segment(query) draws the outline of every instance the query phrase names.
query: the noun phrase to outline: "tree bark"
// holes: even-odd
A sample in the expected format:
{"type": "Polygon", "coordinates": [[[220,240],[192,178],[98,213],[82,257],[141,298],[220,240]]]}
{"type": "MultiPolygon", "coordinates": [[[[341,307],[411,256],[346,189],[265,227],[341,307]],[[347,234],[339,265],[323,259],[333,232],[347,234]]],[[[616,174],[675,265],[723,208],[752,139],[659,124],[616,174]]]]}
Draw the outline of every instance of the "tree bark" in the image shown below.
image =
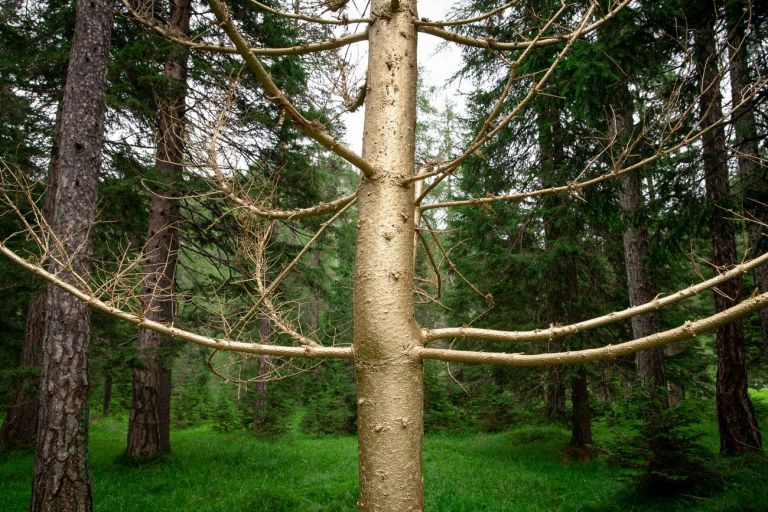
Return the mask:
{"type": "Polygon", "coordinates": [[[413,250],[414,238],[414,187],[402,184],[403,180],[413,175],[414,165],[417,64],[416,59],[416,2],[412,0],[373,0],[372,15],[377,20],[369,29],[369,54],[363,147],[363,155],[375,168],[374,176],[362,178],[358,194],[358,219],[356,256],[354,272],[354,342],[355,366],[358,389],[358,438],[360,497],[358,505],[362,511],[423,511],[423,493],[421,452],[423,432],[423,366],[416,349],[421,341],[420,326],[416,323],[413,298],[414,280],[413,250]]]}
{"type": "Polygon", "coordinates": [[[588,446],[592,444],[591,417],[591,412],[589,402],[588,381],[586,372],[583,368],[579,368],[571,381],[572,416],[571,420],[572,434],[569,444],[570,447],[579,451],[583,456],[588,457],[588,446]]]}
{"type": "MultiPolygon", "coordinates": [[[[142,308],[147,319],[170,324],[174,316],[174,286],[178,247],[179,204],[176,195],[181,172],[184,147],[185,109],[187,63],[187,51],[176,46],[164,64],[165,89],[159,106],[155,169],[166,186],[151,196],[148,240],[145,246],[144,282],[142,288],[142,308]]],[[[139,333],[138,345],[141,363],[133,372],[133,402],[130,416],[126,456],[137,459],[145,459],[170,450],[170,409],[171,387],[170,352],[171,342],[153,331],[142,329],[139,333]]],[[[190,0],[170,0],[169,28],[174,33],[189,34],[190,0]]]]}
{"type": "Polygon", "coordinates": [[[27,314],[26,327],[19,368],[24,374],[19,377],[14,384],[14,392],[0,431],[0,451],[27,448],[34,446],[39,404],[39,375],[33,375],[32,371],[40,367],[40,353],[45,327],[45,311],[46,293],[38,295],[30,301],[27,314]]]}
{"type": "MultiPolygon", "coordinates": [[[[647,263],[649,244],[648,226],[643,211],[642,186],[641,176],[637,173],[627,173],[620,177],[619,197],[624,224],[623,243],[628,293],[631,307],[652,301],[657,294],[657,289],[650,274],[647,263]]],[[[651,392],[653,402],[662,408],[668,407],[669,402],[662,347],[635,353],[635,362],[638,379],[642,386],[651,392]]],[[[619,140],[628,140],[631,136],[633,111],[631,97],[624,83],[619,94],[622,104],[617,106],[613,129],[619,140]]],[[[632,317],[631,322],[634,339],[651,335],[658,331],[658,315],[654,312],[632,317]]]]}
{"type": "MultiPolygon", "coordinates": [[[[76,283],[76,276],[87,281],[90,275],[92,247],[90,234],[95,218],[99,168],[101,164],[104,126],[106,76],[113,12],[113,0],[78,0],[76,6],[76,22],[61,110],[61,125],[57,163],[58,179],[52,231],[61,244],[53,244],[50,271],[69,283],[76,283]]],[[[90,317],[87,305],[51,284],[47,293],[45,332],[43,346],[35,465],[30,511],[90,511],[92,507],[92,494],[87,455],[88,414],[87,401],[89,388],[88,361],[90,317]]]]}
{"type": "MultiPolygon", "coordinates": [[[[562,374],[563,367],[553,366],[547,369],[546,397],[545,414],[551,420],[564,422],[566,418],[566,400],[564,380],[562,374]]],[[[562,347],[562,344],[557,343],[557,347],[562,347]]],[[[560,348],[554,348],[553,350],[560,350],[560,348]]]]}
{"type": "Polygon", "coordinates": [[[106,417],[110,416],[111,412],[111,408],[112,388],[113,384],[112,375],[109,373],[107,373],[104,380],[104,388],[102,398],[102,415],[106,417]]]}
{"type": "MultiPolygon", "coordinates": [[[[743,210],[746,220],[747,242],[750,258],[768,252],[768,193],[768,168],[759,156],[758,145],[758,138],[753,111],[754,107],[752,102],[746,102],[734,112],[735,144],[739,174],[742,190],[743,210]]],[[[727,3],[726,17],[729,35],[728,39],[732,101],[734,105],[738,105],[749,95],[748,86],[750,79],[747,32],[749,20],[748,8],[742,0],[727,3]]],[[[763,265],[754,269],[752,273],[755,285],[759,292],[768,291],[768,265],[763,265]]],[[[768,309],[763,309],[758,313],[762,332],[764,357],[768,360],[768,309]]]]}
{"type": "MultiPolygon", "coordinates": [[[[39,405],[39,388],[40,376],[29,375],[21,378],[15,389],[0,432],[0,450],[5,448],[16,449],[31,447],[35,444],[36,429],[39,405]]],[[[42,292],[31,300],[28,306],[24,338],[20,363],[20,369],[40,368],[45,324],[47,293],[42,292]]],[[[60,98],[57,108],[51,152],[51,159],[48,166],[47,186],[42,209],[43,217],[49,226],[53,224],[58,180],[58,142],[60,137],[63,100],[60,98]]]]}
{"type": "MultiPolygon", "coordinates": [[[[761,435],[747,391],[744,337],[741,321],[737,321],[717,329],[716,334],[717,369],[716,396],[721,453],[726,455],[761,450],[761,435]]],[[[725,135],[723,127],[716,127],[702,137],[703,165],[707,196],[712,208],[710,220],[712,264],[716,270],[725,270],[737,262],[734,227],[729,218],[733,205],[728,177],[725,135]]],[[[695,57],[701,93],[699,100],[700,115],[703,126],[708,126],[722,120],[721,98],[714,26],[716,13],[710,11],[705,24],[695,31],[695,57]]],[[[714,296],[716,313],[737,304],[741,281],[734,279],[716,289],[714,296]]]]}

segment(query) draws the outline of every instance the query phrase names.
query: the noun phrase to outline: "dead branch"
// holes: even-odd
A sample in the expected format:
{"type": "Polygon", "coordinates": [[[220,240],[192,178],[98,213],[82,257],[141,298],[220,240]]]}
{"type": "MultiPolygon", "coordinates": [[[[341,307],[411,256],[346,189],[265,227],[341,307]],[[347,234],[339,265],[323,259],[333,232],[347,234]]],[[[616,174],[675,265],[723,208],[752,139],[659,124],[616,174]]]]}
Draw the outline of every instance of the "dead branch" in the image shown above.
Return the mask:
{"type": "Polygon", "coordinates": [[[434,27],[457,26],[475,23],[481,21],[483,21],[506,10],[519,2],[519,0],[513,0],[497,8],[473,17],[453,20],[442,20],[436,21],[428,20],[423,18],[415,22],[417,26],[434,27]]]}
{"type": "Polygon", "coordinates": [[[280,17],[324,25],[341,25],[345,26],[351,24],[371,24],[370,18],[348,18],[345,14],[338,18],[326,18],[314,16],[310,16],[299,13],[293,13],[286,11],[275,9],[256,0],[247,0],[258,9],[280,17]]]}
{"type": "Polygon", "coordinates": [[[323,146],[358,168],[366,176],[371,177],[376,174],[376,169],[365,159],[343,144],[329,133],[322,124],[305,118],[275,83],[256,55],[251,52],[248,44],[229,15],[226,5],[218,0],[210,0],[211,7],[221,27],[232,41],[240,54],[265,90],[270,100],[280,107],[297,125],[307,135],[323,146]]]}
{"type": "Polygon", "coordinates": [[[721,312],[693,322],[689,321],[679,327],[634,340],[598,348],[566,352],[528,355],[520,353],[516,354],[493,352],[482,352],[421,347],[417,349],[422,359],[431,359],[454,362],[493,364],[520,367],[578,364],[614,359],[622,356],[692,338],[732,322],[768,306],[768,293],[763,293],[721,312]]]}
{"type": "Polygon", "coordinates": [[[38,264],[27,260],[18,255],[3,244],[0,244],[0,253],[7,257],[16,264],[86,303],[89,307],[130,323],[140,328],[148,329],[170,337],[202,346],[223,351],[283,357],[331,358],[340,359],[352,359],[353,355],[351,347],[337,347],[309,346],[297,347],[246,343],[200,335],[174,326],[148,320],[137,314],[125,311],[110,305],[91,294],[67,283],[38,264]]]}
{"type": "MultiPolygon", "coordinates": [[[[191,49],[215,53],[234,54],[241,53],[238,47],[218,44],[198,42],[183,35],[172,31],[168,27],[149,16],[144,15],[133,6],[129,0],[123,0],[123,3],[136,20],[149,29],[175,43],[191,49]]],[[[270,48],[248,47],[248,52],[254,55],[272,57],[311,54],[341,47],[351,44],[367,40],[367,30],[352,34],[319,42],[307,43],[281,48],[270,48]]]]}
{"type": "Polygon", "coordinates": [[[422,336],[425,343],[441,339],[451,338],[474,339],[490,341],[519,342],[547,341],[608,325],[642,314],[652,312],[679,302],[732,279],[738,277],[768,261],[768,252],[758,257],[735,266],[731,269],[710,279],[676,292],[666,297],[657,297],[652,301],[620,311],[572,324],[528,331],[505,331],[465,327],[433,329],[423,329],[422,336]]]}
{"type": "MultiPolygon", "coordinates": [[[[460,206],[475,206],[500,201],[518,201],[529,198],[561,193],[571,193],[578,194],[583,189],[627,173],[640,169],[697,141],[704,135],[718,127],[729,124],[734,113],[738,111],[739,107],[751,100],[751,96],[743,99],[740,103],[732,108],[729,114],[724,116],[716,122],[704,127],[694,127],[679,141],[668,146],[664,145],[675,131],[673,126],[668,123],[669,130],[661,136],[657,150],[654,154],[621,168],[614,168],[609,172],[587,180],[581,181],[575,180],[565,185],[558,186],[526,192],[472,198],[434,203],[419,206],[422,211],[439,208],[444,208],[460,206]]],[[[589,167],[600,159],[595,156],[580,173],[579,176],[583,176],[589,167]]],[[[436,175],[439,171],[419,175],[413,179],[421,179],[436,175]]],[[[614,157],[614,160],[620,162],[625,160],[627,155],[620,157],[614,157]]],[[[763,79],[760,83],[764,85],[768,84],[768,80],[763,79]]],[[[677,119],[675,123],[682,123],[682,119],[677,119]]],[[[756,85],[755,90],[760,89],[756,85]]],[[[635,146],[628,146],[630,149],[635,146]]]]}
{"type": "MultiPolygon", "coordinates": [[[[595,30],[617,15],[632,0],[623,0],[604,16],[591,24],[580,27],[570,33],[559,36],[528,41],[506,42],[500,41],[490,38],[476,38],[462,35],[435,26],[419,23],[418,31],[439,37],[447,41],[467,46],[499,51],[520,50],[532,47],[539,48],[553,45],[579,38],[595,30]]],[[[596,7],[594,2],[589,10],[589,14],[584,17],[589,17],[596,7]]]]}

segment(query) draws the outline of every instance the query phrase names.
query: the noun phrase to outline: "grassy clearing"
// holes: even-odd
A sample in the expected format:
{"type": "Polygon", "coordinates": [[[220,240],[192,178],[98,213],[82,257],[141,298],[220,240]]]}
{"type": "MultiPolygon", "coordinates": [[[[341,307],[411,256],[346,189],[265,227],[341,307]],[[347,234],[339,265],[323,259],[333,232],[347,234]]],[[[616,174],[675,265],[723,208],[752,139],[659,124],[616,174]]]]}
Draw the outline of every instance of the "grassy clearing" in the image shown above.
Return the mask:
{"type": "MultiPolygon", "coordinates": [[[[196,511],[256,512],[353,510],[357,495],[356,442],[354,437],[309,439],[294,434],[272,440],[259,439],[244,433],[222,434],[205,426],[173,431],[174,453],[163,461],[137,466],[122,462],[126,420],[95,420],[91,433],[91,456],[96,510],[105,512],[196,511]]],[[[519,428],[505,433],[489,435],[436,435],[426,436],[424,457],[427,510],[451,512],[514,511],[761,511],[768,510],[768,466],[764,457],[720,463],[726,477],[705,496],[688,495],[666,500],[637,496],[630,491],[631,473],[600,460],[587,463],[564,460],[562,447],[568,440],[567,429],[547,425],[519,428]]],[[[0,455],[0,512],[27,510],[32,466],[31,453],[0,455]]],[[[596,425],[596,441],[602,445],[615,431],[596,425]]],[[[707,422],[703,428],[708,446],[716,442],[716,428],[707,422]]]]}

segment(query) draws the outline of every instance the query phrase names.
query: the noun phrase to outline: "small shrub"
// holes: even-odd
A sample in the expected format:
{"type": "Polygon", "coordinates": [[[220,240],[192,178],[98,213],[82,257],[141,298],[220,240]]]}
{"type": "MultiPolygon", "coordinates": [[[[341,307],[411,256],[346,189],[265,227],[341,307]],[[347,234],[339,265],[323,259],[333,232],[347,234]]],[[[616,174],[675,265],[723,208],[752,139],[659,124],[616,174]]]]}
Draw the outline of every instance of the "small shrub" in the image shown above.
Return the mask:
{"type": "Polygon", "coordinates": [[[635,392],[627,407],[626,417],[636,418],[630,426],[631,435],[623,436],[611,447],[612,455],[612,462],[622,466],[642,470],[637,489],[638,493],[656,496],[677,494],[712,485],[718,481],[717,475],[712,468],[713,456],[698,441],[703,435],[695,432],[694,428],[699,421],[694,404],[686,403],[671,408],[655,407],[649,395],[635,392]]]}

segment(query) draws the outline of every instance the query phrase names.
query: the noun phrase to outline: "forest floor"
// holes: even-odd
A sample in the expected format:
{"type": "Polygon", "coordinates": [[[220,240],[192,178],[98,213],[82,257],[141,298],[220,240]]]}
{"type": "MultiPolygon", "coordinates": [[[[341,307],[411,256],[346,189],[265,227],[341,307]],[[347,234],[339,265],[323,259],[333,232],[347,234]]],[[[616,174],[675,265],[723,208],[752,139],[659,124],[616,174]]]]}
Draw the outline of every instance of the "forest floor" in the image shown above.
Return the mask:
{"type": "MultiPolygon", "coordinates": [[[[172,437],[173,455],[142,465],[129,464],[121,458],[125,440],[126,418],[99,418],[92,423],[90,444],[95,510],[115,512],[195,511],[258,512],[355,510],[357,492],[356,441],[354,437],[311,438],[294,433],[271,439],[262,439],[243,432],[220,433],[207,426],[173,430],[172,437]]],[[[424,457],[426,510],[443,512],[513,511],[768,511],[768,458],[758,457],[713,461],[717,477],[691,491],[664,498],[635,492],[636,474],[610,463],[610,449],[598,448],[591,462],[570,458],[563,449],[570,434],[565,426],[541,425],[520,427],[501,434],[426,435],[424,457]]],[[[0,512],[27,511],[33,462],[32,453],[0,454],[0,512]]],[[[702,435],[701,441],[712,453],[717,447],[717,426],[710,418],[696,426],[702,435]]],[[[595,424],[595,441],[601,447],[617,442],[616,426],[608,427],[603,419],[595,424]]]]}

